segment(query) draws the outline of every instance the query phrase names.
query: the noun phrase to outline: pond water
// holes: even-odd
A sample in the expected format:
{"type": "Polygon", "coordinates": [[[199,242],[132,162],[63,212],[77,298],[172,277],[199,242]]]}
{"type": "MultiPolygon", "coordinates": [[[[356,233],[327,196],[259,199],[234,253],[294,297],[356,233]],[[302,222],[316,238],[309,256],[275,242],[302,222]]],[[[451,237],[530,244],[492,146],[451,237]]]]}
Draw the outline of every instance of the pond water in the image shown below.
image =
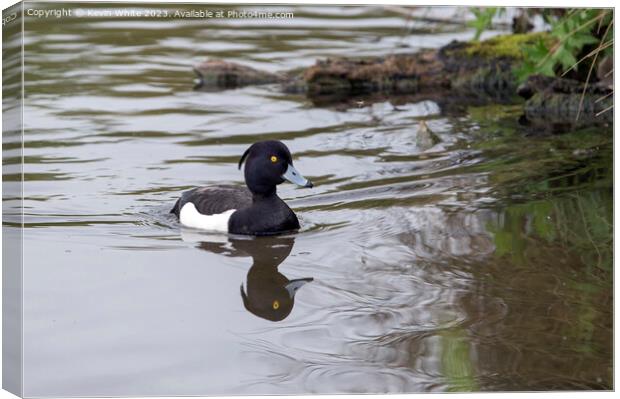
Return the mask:
{"type": "MultiPolygon", "coordinates": [[[[518,125],[519,106],[461,104],[460,110],[445,109],[435,101],[387,99],[350,107],[316,106],[302,95],[283,94],[274,84],[219,92],[194,91],[192,65],[210,56],[272,71],[308,66],[323,57],[378,55],[440,47],[454,39],[469,39],[474,34],[462,24],[464,12],[452,9],[418,10],[413,18],[381,7],[273,7],[295,13],[289,20],[224,19],[194,20],[97,17],[25,20],[25,165],[24,374],[26,395],[82,396],[227,394],[612,389],[612,131],[593,129],[557,135],[536,135],[518,125]],[[302,231],[284,237],[249,239],[183,229],[168,212],[181,192],[198,185],[244,182],[236,163],[249,144],[264,139],[283,140],[293,153],[297,169],[316,184],[312,190],[282,184],[278,191],[300,217],[302,231]],[[429,145],[418,136],[422,120],[442,141],[429,145]],[[294,300],[285,289],[290,281],[298,281],[294,300]],[[435,18],[455,19],[458,23],[440,23],[435,18]]],[[[19,163],[16,146],[4,149],[5,164],[19,163]]],[[[105,9],[112,6],[71,4],[66,7],[105,9]]],[[[19,175],[4,174],[10,185],[19,175]]],[[[171,5],[168,10],[193,8],[171,5]]]]}

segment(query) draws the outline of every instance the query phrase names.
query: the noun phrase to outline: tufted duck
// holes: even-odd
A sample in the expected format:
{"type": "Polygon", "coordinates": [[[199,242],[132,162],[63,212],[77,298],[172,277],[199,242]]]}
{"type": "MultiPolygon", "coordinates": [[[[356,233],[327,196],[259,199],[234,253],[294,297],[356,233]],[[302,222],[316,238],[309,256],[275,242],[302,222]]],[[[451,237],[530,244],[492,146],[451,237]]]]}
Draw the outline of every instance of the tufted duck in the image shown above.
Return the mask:
{"type": "Polygon", "coordinates": [[[273,235],[298,230],[300,226],[296,215],[276,193],[276,186],[287,180],[303,187],[312,188],[313,184],[305,178],[294,168],[290,151],[282,142],[270,140],[258,142],[249,147],[242,156],[238,164],[239,170],[245,162],[244,173],[246,187],[226,185],[200,187],[184,192],[171,210],[185,226],[207,230],[247,235],[273,235]]]}

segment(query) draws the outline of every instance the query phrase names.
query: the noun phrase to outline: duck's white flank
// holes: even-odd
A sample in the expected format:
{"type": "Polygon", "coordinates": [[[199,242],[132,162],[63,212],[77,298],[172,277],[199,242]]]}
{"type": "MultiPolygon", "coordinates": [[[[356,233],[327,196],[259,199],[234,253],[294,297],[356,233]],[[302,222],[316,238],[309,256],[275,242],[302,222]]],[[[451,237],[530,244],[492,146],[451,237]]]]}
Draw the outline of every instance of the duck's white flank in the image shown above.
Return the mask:
{"type": "Polygon", "coordinates": [[[188,201],[182,208],[180,212],[180,221],[184,226],[211,231],[228,232],[228,222],[231,216],[235,212],[235,208],[220,214],[206,215],[199,213],[194,204],[188,201]]]}

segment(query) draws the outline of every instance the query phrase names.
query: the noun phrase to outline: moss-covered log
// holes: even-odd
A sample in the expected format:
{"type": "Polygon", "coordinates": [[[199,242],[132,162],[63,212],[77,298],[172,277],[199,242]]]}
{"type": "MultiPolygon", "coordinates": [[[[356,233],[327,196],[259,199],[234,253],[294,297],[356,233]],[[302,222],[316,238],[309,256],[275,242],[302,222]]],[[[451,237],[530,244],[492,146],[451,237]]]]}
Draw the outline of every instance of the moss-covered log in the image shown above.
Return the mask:
{"type": "Polygon", "coordinates": [[[282,83],[287,91],[304,92],[311,96],[342,94],[351,95],[376,92],[402,94],[413,94],[442,88],[461,89],[467,91],[482,91],[495,96],[506,94],[513,96],[516,88],[511,70],[521,59],[521,47],[537,39],[541,34],[522,34],[501,36],[482,42],[453,42],[437,50],[427,50],[412,54],[397,54],[384,57],[341,58],[330,58],[317,61],[315,65],[303,70],[278,73],[271,73],[260,71],[250,67],[218,60],[209,60],[196,66],[195,71],[200,79],[200,87],[209,89],[230,88],[261,84],[282,83]]]}
{"type": "MultiPolygon", "coordinates": [[[[453,98],[465,98],[475,102],[490,101],[505,103],[517,103],[517,81],[513,70],[522,64],[522,47],[541,40],[551,40],[546,33],[531,33],[500,36],[481,42],[453,42],[437,50],[426,50],[411,54],[398,54],[380,57],[346,58],[342,57],[319,60],[311,67],[299,70],[277,73],[262,72],[250,67],[222,61],[207,61],[194,68],[200,79],[199,86],[205,89],[231,88],[249,85],[279,83],[286,92],[303,93],[316,104],[348,101],[352,98],[367,95],[372,98],[377,94],[386,95],[407,95],[436,97],[437,93],[445,93],[453,98]]],[[[605,100],[600,100],[601,91],[592,85],[587,91],[580,112],[580,89],[584,84],[555,78],[530,80],[519,93],[527,99],[524,112],[526,119],[534,123],[542,122],[572,124],[580,113],[580,123],[610,123],[611,112],[601,112],[610,106],[611,96],[605,100]],[[533,95],[525,96],[527,87],[531,88],[533,95]],[[550,90],[542,90],[546,85],[552,85],[550,90]]]]}
{"type": "Polygon", "coordinates": [[[319,95],[330,95],[336,93],[346,93],[352,95],[377,92],[401,94],[411,94],[434,88],[449,88],[451,79],[445,73],[445,68],[436,51],[424,51],[416,54],[402,54],[383,57],[373,57],[353,59],[349,58],[332,58],[318,62],[304,72],[302,80],[306,87],[306,91],[310,96],[319,95]]]}

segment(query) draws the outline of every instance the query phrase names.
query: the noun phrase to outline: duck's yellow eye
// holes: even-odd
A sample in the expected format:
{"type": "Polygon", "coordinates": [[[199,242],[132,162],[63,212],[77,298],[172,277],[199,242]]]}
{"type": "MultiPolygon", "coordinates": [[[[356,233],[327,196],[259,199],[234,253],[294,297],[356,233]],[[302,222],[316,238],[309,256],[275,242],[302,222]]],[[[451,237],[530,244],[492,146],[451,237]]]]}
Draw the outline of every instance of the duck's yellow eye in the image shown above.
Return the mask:
{"type": "Polygon", "coordinates": [[[272,305],[273,309],[276,310],[278,309],[280,305],[278,300],[275,300],[272,305]]]}
{"type": "Polygon", "coordinates": [[[272,155],[270,159],[272,163],[276,163],[278,160],[278,158],[274,155],[272,155]]]}

